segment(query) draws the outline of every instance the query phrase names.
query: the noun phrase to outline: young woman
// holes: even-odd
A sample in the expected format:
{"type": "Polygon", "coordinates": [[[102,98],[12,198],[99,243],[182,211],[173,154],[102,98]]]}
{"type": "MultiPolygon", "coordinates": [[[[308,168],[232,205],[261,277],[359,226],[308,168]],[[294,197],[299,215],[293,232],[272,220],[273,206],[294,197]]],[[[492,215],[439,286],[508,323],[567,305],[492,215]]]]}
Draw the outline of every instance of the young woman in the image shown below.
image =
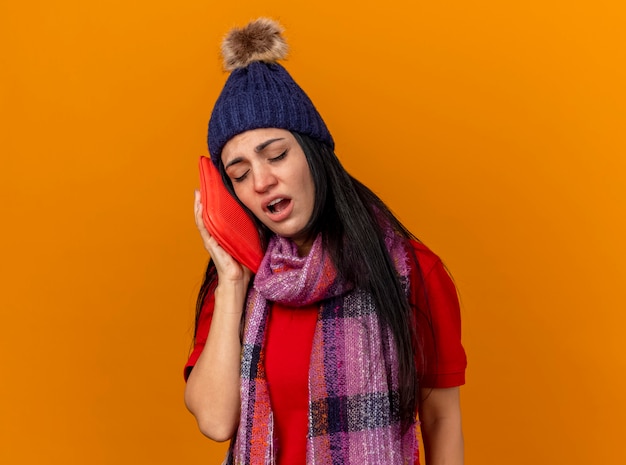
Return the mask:
{"type": "Polygon", "coordinates": [[[278,24],[262,18],[226,37],[223,52],[230,75],[212,113],[209,128],[209,149],[213,162],[221,172],[225,185],[255,220],[266,253],[256,275],[233,259],[205,229],[198,192],[195,201],[196,224],[211,258],[198,300],[194,349],[184,370],[187,381],[185,400],[204,435],[218,441],[232,440],[226,464],[418,464],[417,413],[424,442],[427,465],[463,464],[463,441],[458,387],[463,384],[466,360],[460,337],[460,317],[456,291],[439,258],[413,237],[374,193],[347,173],[334,154],[334,140],[312,102],[278,62],[287,50],[278,24]]]}

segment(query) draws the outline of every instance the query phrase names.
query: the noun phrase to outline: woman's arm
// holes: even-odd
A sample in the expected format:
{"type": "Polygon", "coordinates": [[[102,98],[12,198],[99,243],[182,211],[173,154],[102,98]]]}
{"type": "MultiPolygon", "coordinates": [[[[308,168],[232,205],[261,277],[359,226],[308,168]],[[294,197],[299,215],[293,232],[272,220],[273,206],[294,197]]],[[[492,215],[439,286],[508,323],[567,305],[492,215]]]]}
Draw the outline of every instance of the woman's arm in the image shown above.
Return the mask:
{"type": "Polygon", "coordinates": [[[241,347],[239,335],[240,322],[245,302],[248,284],[252,273],[229,256],[209,234],[202,221],[202,205],[196,192],[195,210],[196,223],[206,248],[212,257],[218,271],[218,284],[215,290],[215,304],[209,333],[203,350],[188,378],[185,393],[185,402],[189,410],[196,418],[199,428],[204,435],[217,441],[225,441],[232,437],[238,425],[240,405],[240,367],[241,347]]]}
{"type": "Polygon", "coordinates": [[[419,411],[420,422],[425,451],[426,465],[462,465],[464,461],[464,443],[462,429],[460,403],[460,387],[421,389],[422,400],[419,411]]]}

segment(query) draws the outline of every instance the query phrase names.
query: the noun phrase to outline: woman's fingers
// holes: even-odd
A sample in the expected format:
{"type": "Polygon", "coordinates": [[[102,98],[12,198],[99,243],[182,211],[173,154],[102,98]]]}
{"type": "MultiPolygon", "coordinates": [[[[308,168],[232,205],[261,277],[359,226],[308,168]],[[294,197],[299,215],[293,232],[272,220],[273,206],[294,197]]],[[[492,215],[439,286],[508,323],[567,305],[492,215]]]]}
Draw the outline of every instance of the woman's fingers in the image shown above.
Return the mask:
{"type": "Polygon", "coordinates": [[[207,229],[204,223],[203,216],[203,206],[201,202],[200,194],[198,190],[195,191],[194,208],[194,213],[196,225],[199,232],[203,241],[205,247],[209,253],[213,256],[211,249],[217,245],[217,241],[213,238],[207,229]]]}
{"type": "Polygon", "coordinates": [[[208,231],[207,231],[202,218],[203,208],[201,201],[200,193],[197,189],[194,192],[195,197],[194,200],[194,213],[196,225],[201,234],[205,231],[207,235],[209,235],[208,231]]]}
{"type": "Polygon", "coordinates": [[[195,190],[194,210],[196,225],[204,244],[205,248],[212,258],[216,266],[219,275],[229,279],[237,280],[247,276],[248,280],[252,273],[240,264],[227,252],[222,248],[214,237],[210,234],[205,225],[203,219],[203,208],[199,191],[195,190]]]}

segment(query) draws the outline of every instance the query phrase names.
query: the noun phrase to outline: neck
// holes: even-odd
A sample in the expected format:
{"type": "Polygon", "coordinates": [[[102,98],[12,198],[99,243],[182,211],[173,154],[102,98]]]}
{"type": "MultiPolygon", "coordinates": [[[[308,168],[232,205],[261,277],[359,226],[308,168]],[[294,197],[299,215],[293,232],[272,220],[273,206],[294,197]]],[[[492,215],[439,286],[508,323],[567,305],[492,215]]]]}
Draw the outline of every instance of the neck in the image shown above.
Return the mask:
{"type": "Polygon", "coordinates": [[[312,245],[314,241],[313,239],[309,239],[301,240],[294,239],[293,242],[297,245],[298,253],[299,257],[304,257],[308,255],[311,249],[312,245]]]}

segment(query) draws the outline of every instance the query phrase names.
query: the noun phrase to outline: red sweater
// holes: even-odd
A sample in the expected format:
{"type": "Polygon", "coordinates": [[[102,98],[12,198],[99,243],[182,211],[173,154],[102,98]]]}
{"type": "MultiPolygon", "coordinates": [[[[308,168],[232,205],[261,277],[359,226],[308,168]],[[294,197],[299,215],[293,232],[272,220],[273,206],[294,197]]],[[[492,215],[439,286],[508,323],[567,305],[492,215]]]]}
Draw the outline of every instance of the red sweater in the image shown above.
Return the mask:
{"type": "MultiPolygon", "coordinates": [[[[270,310],[266,347],[266,372],[275,425],[278,454],[278,465],[303,465],[305,460],[308,419],[308,369],[313,337],[319,308],[316,306],[293,308],[274,303],[270,310]]],[[[421,276],[414,268],[411,273],[411,305],[416,311],[416,333],[422,342],[423,356],[416,354],[416,362],[419,371],[425,373],[420,380],[420,387],[444,388],[462,385],[465,381],[466,356],[461,341],[461,325],[459,305],[455,287],[439,258],[421,243],[412,242],[422,272],[421,276]]],[[[210,326],[214,303],[213,295],[207,297],[200,318],[194,349],[185,367],[185,379],[203,350],[210,326]]]]}

